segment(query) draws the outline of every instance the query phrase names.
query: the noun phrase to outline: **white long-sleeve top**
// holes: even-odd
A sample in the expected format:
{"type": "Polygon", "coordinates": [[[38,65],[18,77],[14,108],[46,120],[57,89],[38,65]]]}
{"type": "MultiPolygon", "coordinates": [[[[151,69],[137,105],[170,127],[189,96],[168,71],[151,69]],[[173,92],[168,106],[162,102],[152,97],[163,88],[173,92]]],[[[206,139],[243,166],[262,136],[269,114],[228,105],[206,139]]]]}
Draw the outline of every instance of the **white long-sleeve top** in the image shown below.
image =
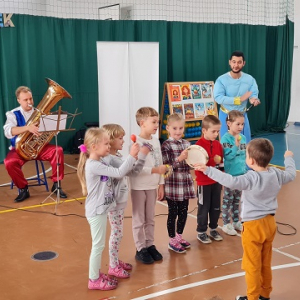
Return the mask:
{"type": "Polygon", "coordinates": [[[17,123],[16,115],[13,112],[19,110],[23,116],[25,120],[26,123],[31,116],[34,111],[34,109],[29,110],[31,111],[25,112],[20,105],[19,107],[18,107],[6,113],[6,121],[3,127],[4,131],[4,134],[6,138],[11,139],[15,136],[12,135],[12,128],[18,126],[17,123]]]}
{"type": "Polygon", "coordinates": [[[159,184],[164,184],[164,177],[159,174],[151,174],[152,168],[163,164],[161,149],[160,143],[158,139],[153,136],[151,140],[147,140],[137,136],[137,143],[141,144],[148,143],[152,145],[153,149],[147,156],[146,159],[145,164],[142,170],[137,177],[130,177],[130,181],[131,189],[136,190],[148,190],[157,189],[159,184]]]}

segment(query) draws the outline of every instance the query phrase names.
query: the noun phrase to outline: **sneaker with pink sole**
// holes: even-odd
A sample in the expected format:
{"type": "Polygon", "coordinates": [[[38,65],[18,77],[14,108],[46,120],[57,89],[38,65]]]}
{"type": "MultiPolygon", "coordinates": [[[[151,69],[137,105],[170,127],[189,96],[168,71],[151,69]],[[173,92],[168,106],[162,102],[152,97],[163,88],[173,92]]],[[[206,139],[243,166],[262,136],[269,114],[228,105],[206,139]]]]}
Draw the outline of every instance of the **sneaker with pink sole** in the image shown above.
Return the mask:
{"type": "Polygon", "coordinates": [[[176,233],[176,237],[175,237],[176,239],[182,246],[183,247],[186,249],[190,248],[191,246],[191,244],[187,241],[184,239],[183,239],[181,234],[176,233]]]}
{"type": "Polygon", "coordinates": [[[119,265],[114,268],[109,267],[108,274],[112,276],[114,276],[118,278],[128,278],[130,277],[130,273],[125,270],[119,265]]]}
{"type": "Polygon", "coordinates": [[[118,284],[115,284],[111,281],[107,279],[105,279],[101,277],[100,276],[97,280],[93,281],[90,279],[88,283],[88,289],[93,290],[101,290],[106,291],[116,289],[117,285],[118,284]]]}
{"type": "Polygon", "coordinates": [[[177,253],[185,253],[186,251],[184,247],[180,244],[176,238],[170,238],[170,240],[168,246],[169,249],[177,253]]]}
{"type": "Polygon", "coordinates": [[[120,260],[119,261],[119,266],[121,266],[124,270],[128,271],[132,270],[133,266],[129,263],[124,262],[120,260]]]}

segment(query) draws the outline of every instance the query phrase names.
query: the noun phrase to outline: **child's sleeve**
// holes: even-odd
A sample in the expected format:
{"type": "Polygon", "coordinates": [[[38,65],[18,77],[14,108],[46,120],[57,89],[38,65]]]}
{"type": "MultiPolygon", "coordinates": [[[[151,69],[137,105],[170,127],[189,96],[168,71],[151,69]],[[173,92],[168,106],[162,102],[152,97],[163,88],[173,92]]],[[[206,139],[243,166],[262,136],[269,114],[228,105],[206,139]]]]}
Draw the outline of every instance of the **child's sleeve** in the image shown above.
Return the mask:
{"type": "Polygon", "coordinates": [[[121,167],[115,167],[108,165],[105,163],[99,161],[95,166],[93,166],[92,172],[96,175],[102,176],[101,175],[110,177],[115,178],[121,178],[125,176],[132,168],[136,160],[135,158],[130,155],[129,155],[120,166],[121,167]]]}
{"type": "Polygon", "coordinates": [[[285,184],[294,180],[296,176],[296,171],[295,162],[292,156],[288,156],[290,157],[286,157],[284,161],[285,166],[285,170],[283,171],[276,168],[275,169],[276,171],[279,175],[279,179],[281,182],[281,184],[285,184]]]}
{"type": "Polygon", "coordinates": [[[246,190],[252,189],[251,188],[254,181],[253,180],[250,173],[254,173],[253,172],[249,172],[243,175],[237,176],[233,176],[229,174],[220,171],[213,167],[207,167],[206,171],[203,173],[205,174],[210,178],[231,189],[246,190]]]}
{"type": "Polygon", "coordinates": [[[138,155],[138,159],[135,163],[131,171],[128,172],[127,175],[128,176],[136,177],[142,170],[145,164],[146,158],[148,156],[142,153],[140,151],[138,155]]]}
{"type": "Polygon", "coordinates": [[[238,152],[238,147],[234,144],[233,146],[230,142],[229,139],[227,139],[224,135],[221,140],[222,148],[223,146],[224,159],[229,160],[227,161],[233,160],[236,156],[238,152]]]}

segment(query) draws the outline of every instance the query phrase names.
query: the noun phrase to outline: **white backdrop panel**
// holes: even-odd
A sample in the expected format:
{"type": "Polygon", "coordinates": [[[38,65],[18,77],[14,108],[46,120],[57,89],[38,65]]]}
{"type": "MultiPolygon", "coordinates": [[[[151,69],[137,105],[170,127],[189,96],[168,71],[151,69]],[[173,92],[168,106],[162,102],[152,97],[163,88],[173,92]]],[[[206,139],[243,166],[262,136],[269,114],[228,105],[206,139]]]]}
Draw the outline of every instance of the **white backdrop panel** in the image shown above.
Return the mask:
{"type": "Polygon", "coordinates": [[[129,145],[131,144],[130,139],[130,135],[134,132],[137,136],[140,130],[135,119],[135,113],[140,107],[147,106],[154,107],[158,112],[159,106],[159,43],[129,42],[97,42],[98,71],[99,93],[99,119],[100,126],[107,123],[116,123],[122,126],[126,132],[124,148],[122,154],[128,154],[129,145]]]}
{"type": "MultiPolygon", "coordinates": [[[[148,106],[152,107],[158,111],[159,109],[159,43],[154,43],[133,42],[129,44],[129,97],[130,109],[134,112],[131,127],[134,133],[139,133],[140,129],[135,120],[135,112],[141,107],[148,106]]],[[[158,137],[158,132],[156,136],[158,137]]]]}
{"type": "Polygon", "coordinates": [[[129,117],[129,105],[127,105],[129,94],[129,84],[128,61],[128,43],[97,42],[98,79],[99,99],[99,122],[100,126],[110,123],[116,123],[122,126],[127,134],[130,127],[129,117]]]}

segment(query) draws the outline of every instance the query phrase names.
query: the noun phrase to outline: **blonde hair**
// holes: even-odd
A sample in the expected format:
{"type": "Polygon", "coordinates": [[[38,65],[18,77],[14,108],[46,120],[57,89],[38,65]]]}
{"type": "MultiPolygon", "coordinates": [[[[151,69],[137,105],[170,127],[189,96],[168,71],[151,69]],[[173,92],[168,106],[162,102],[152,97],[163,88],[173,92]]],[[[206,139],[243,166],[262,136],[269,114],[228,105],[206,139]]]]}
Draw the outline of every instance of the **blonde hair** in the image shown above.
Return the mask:
{"type": "Polygon", "coordinates": [[[262,138],[257,138],[250,141],[247,146],[248,157],[254,159],[257,165],[264,168],[267,167],[271,160],[273,156],[274,152],[274,148],[272,143],[270,140],[262,138]]]}
{"type": "Polygon", "coordinates": [[[167,125],[171,125],[169,124],[176,121],[181,121],[185,122],[185,120],[182,114],[178,113],[174,113],[170,115],[167,118],[167,125]]]}
{"type": "Polygon", "coordinates": [[[104,128],[108,134],[110,138],[110,141],[113,141],[114,139],[125,135],[125,131],[120,125],[116,124],[106,124],[102,126],[103,130],[104,128]]]}
{"type": "Polygon", "coordinates": [[[212,115],[207,115],[207,117],[206,115],[202,121],[202,128],[206,129],[206,130],[210,128],[211,126],[216,125],[220,125],[221,123],[221,122],[216,116],[212,115]]]}
{"type": "Polygon", "coordinates": [[[107,131],[104,128],[92,127],[86,131],[84,138],[84,144],[86,148],[86,152],[81,152],[80,155],[78,164],[77,169],[77,175],[79,179],[82,188],[82,192],[83,196],[87,196],[87,190],[85,172],[85,168],[86,162],[90,155],[90,151],[93,144],[96,144],[103,139],[104,136],[107,135],[107,131]]]}
{"type": "Polygon", "coordinates": [[[139,109],[138,110],[136,113],[136,121],[139,126],[140,126],[140,122],[141,120],[145,120],[149,117],[158,117],[158,112],[154,109],[150,107],[143,107],[139,109]]]}
{"type": "Polygon", "coordinates": [[[26,86],[21,86],[17,88],[15,92],[16,98],[18,99],[21,92],[25,92],[24,93],[28,92],[32,93],[30,88],[26,86]]]}

